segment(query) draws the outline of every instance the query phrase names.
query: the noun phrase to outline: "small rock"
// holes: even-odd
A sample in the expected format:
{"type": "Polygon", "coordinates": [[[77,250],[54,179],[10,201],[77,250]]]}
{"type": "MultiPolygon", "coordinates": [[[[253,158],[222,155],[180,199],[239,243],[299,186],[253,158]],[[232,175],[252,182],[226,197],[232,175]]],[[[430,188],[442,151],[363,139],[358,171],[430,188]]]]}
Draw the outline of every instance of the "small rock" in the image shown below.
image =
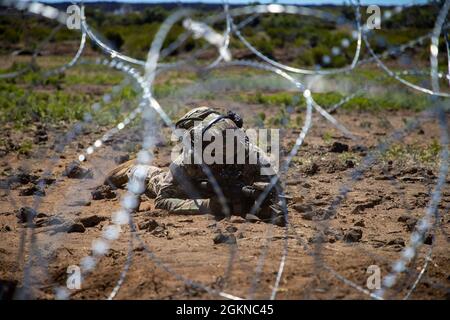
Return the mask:
{"type": "Polygon", "coordinates": [[[301,213],[301,217],[306,220],[310,220],[319,221],[326,220],[331,218],[334,216],[333,212],[327,209],[318,208],[314,209],[314,210],[301,213]]]}
{"type": "Polygon", "coordinates": [[[432,245],[433,243],[433,238],[432,234],[428,234],[425,236],[424,243],[424,244],[428,245],[432,245]]]}
{"type": "Polygon", "coordinates": [[[365,227],[365,224],[363,220],[361,220],[357,221],[354,225],[354,226],[361,227],[365,227]]]}
{"type": "Polygon", "coordinates": [[[54,216],[56,217],[52,217],[47,221],[41,219],[37,221],[36,225],[39,229],[36,230],[37,233],[44,233],[55,234],[60,232],[73,233],[81,233],[85,232],[84,226],[78,221],[71,219],[67,219],[67,220],[62,217],[54,216]]]}
{"type": "Polygon", "coordinates": [[[341,229],[336,229],[329,227],[331,228],[329,228],[325,230],[325,234],[327,237],[328,242],[333,243],[343,238],[343,233],[341,229]]]}
{"type": "Polygon", "coordinates": [[[354,168],[355,166],[355,161],[351,159],[347,159],[346,161],[345,159],[345,166],[348,168],[354,168]]]}
{"type": "Polygon", "coordinates": [[[247,221],[251,223],[255,223],[259,221],[262,221],[258,217],[252,214],[246,214],[245,219],[247,221]]]}
{"type": "Polygon", "coordinates": [[[144,221],[138,224],[139,229],[142,230],[146,230],[149,232],[150,232],[156,229],[159,225],[157,221],[153,219],[151,219],[147,221],[144,221]]]}
{"type": "Polygon", "coordinates": [[[316,174],[319,170],[319,166],[315,162],[311,162],[311,163],[305,166],[303,172],[307,175],[312,175],[316,174]]]}
{"type": "Polygon", "coordinates": [[[22,196],[30,196],[34,195],[39,196],[45,196],[45,191],[33,184],[28,184],[28,185],[24,187],[25,188],[19,190],[19,195],[22,196]]]}
{"type": "Polygon", "coordinates": [[[45,225],[50,226],[60,225],[65,223],[67,221],[62,218],[57,216],[54,216],[43,220],[45,225]]]}
{"type": "Polygon", "coordinates": [[[185,236],[189,235],[194,236],[199,236],[203,234],[204,234],[204,230],[190,230],[192,231],[188,231],[180,232],[179,235],[181,236],[185,236]]]}
{"type": "Polygon", "coordinates": [[[221,233],[220,233],[216,235],[213,240],[214,244],[219,244],[223,243],[228,244],[236,244],[236,237],[233,235],[225,235],[221,233]]]}
{"type": "Polygon", "coordinates": [[[397,221],[401,222],[405,222],[412,217],[409,215],[401,215],[398,219],[397,221]]]}
{"type": "Polygon", "coordinates": [[[324,243],[328,241],[327,237],[322,233],[318,233],[308,239],[308,243],[324,243]]]}
{"type": "Polygon", "coordinates": [[[11,183],[16,182],[20,183],[21,184],[25,184],[34,183],[38,178],[37,176],[33,175],[30,174],[22,170],[25,170],[23,169],[19,169],[19,172],[11,177],[11,179],[10,177],[11,183]]]}
{"type": "Polygon", "coordinates": [[[168,215],[168,212],[162,209],[154,209],[151,211],[145,213],[149,216],[156,217],[163,217],[168,215]]]}
{"type": "Polygon", "coordinates": [[[84,233],[86,229],[85,228],[82,223],[74,223],[68,228],[67,232],[70,233],[84,233]]]}
{"type": "Polygon", "coordinates": [[[22,207],[18,212],[16,215],[17,218],[19,223],[25,223],[29,221],[31,221],[36,217],[37,213],[35,210],[29,207],[22,207]]]}
{"type": "Polygon", "coordinates": [[[418,221],[418,220],[419,219],[411,217],[413,218],[408,219],[405,223],[406,226],[408,231],[413,231],[418,221]]]}
{"type": "Polygon", "coordinates": [[[2,225],[0,228],[0,232],[7,232],[12,231],[12,228],[8,225],[2,225]]]}
{"type": "Polygon", "coordinates": [[[159,237],[168,237],[169,234],[164,225],[159,225],[150,233],[153,235],[159,237]]]}
{"type": "Polygon", "coordinates": [[[244,219],[241,217],[232,217],[230,221],[232,223],[245,223],[245,219],[244,219]]]}
{"type": "Polygon", "coordinates": [[[409,215],[401,215],[398,219],[399,222],[401,222],[405,223],[406,227],[408,231],[413,231],[418,220],[416,220],[418,219],[409,215]]]}
{"type": "Polygon", "coordinates": [[[418,173],[419,169],[418,167],[413,166],[411,167],[406,167],[402,172],[402,174],[414,174],[418,173]]]}
{"type": "Polygon", "coordinates": [[[364,210],[368,209],[373,208],[378,205],[382,203],[383,199],[381,196],[377,196],[375,197],[366,199],[358,200],[357,205],[353,208],[352,213],[353,214],[359,214],[363,212],[364,210]]]}
{"type": "Polygon", "coordinates": [[[85,217],[80,219],[80,223],[86,228],[89,228],[97,226],[100,222],[107,220],[107,218],[105,217],[100,216],[96,215],[92,215],[92,216],[85,217]]]}
{"type": "Polygon", "coordinates": [[[404,247],[405,245],[405,241],[401,238],[397,238],[392,240],[391,240],[386,244],[389,245],[396,245],[404,247]]]}
{"type": "Polygon", "coordinates": [[[89,206],[91,205],[91,201],[87,200],[76,200],[70,203],[68,203],[68,206],[73,207],[85,206],[89,206]]]}
{"type": "Polygon", "coordinates": [[[371,243],[373,247],[378,248],[379,248],[385,245],[385,241],[381,240],[379,240],[374,239],[371,243]]]}
{"type": "Polygon", "coordinates": [[[311,205],[305,204],[294,204],[293,208],[298,212],[300,213],[311,212],[313,209],[311,205]]]}
{"type": "Polygon", "coordinates": [[[64,174],[69,178],[78,179],[89,178],[93,178],[93,174],[91,170],[89,169],[83,168],[79,162],[75,161],[66,166],[64,174]]]}
{"type": "Polygon", "coordinates": [[[107,185],[99,185],[95,190],[91,192],[92,198],[93,200],[110,199],[116,198],[117,195],[116,194],[111,188],[111,186],[107,185]]]}
{"type": "Polygon", "coordinates": [[[362,236],[362,230],[357,228],[353,228],[346,232],[344,236],[344,241],[347,242],[358,242],[361,240],[362,236]]]}
{"type": "Polygon", "coordinates": [[[36,219],[35,223],[35,227],[38,228],[40,228],[46,225],[47,221],[47,219],[45,218],[40,218],[36,219]]]}
{"type": "Polygon", "coordinates": [[[56,180],[56,179],[48,177],[42,177],[44,178],[39,178],[36,182],[37,185],[49,185],[53,184],[56,180]]]}
{"type": "Polygon", "coordinates": [[[349,150],[349,146],[346,144],[345,144],[338,142],[334,142],[330,148],[329,150],[330,152],[339,153],[348,152],[349,150]]]}
{"type": "Polygon", "coordinates": [[[238,230],[237,227],[233,226],[227,226],[225,229],[226,231],[230,233],[234,233],[238,230]]]}

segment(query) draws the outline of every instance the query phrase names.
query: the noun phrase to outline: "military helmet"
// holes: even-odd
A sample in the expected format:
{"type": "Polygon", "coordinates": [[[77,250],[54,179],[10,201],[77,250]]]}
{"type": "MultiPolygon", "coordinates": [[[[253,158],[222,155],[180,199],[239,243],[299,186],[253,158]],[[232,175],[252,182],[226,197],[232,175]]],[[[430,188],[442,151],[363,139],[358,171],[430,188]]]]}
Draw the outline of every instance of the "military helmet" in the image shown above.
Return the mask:
{"type": "Polygon", "coordinates": [[[195,108],[188,112],[178,120],[176,124],[176,128],[189,129],[193,126],[195,121],[201,121],[205,119],[208,115],[213,114],[220,114],[219,112],[212,109],[204,106],[205,107],[199,107],[195,108]]]}

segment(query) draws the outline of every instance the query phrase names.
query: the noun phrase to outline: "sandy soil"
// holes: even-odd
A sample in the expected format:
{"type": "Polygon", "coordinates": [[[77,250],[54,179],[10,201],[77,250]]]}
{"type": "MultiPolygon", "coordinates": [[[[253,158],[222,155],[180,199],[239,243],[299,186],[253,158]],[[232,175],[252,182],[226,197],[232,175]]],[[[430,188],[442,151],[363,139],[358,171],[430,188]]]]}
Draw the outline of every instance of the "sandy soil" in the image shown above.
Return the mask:
{"type": "MultiPolygon", "coordinates": [[[[145,250],[141,243],[133,241],[131,267],[117,295],[118,299],[206,299],[218,297],[181,280],[188,279],[239,297],[270,298],[285,245],[288,249],[284,269],[277,294],[278,299],[338,299],[369,298],[365,294],[343,282],[341,276],[366,289],[369,265],[379,265],[383,277],[387,275],[409,241],[415,222],[423,216],[438,175],[438,159],[428,166],[412,160],[387,162],[379,160],[364,173],[363,178],[353,182],[349,179],[364,155],[416,114],[404,112],[376,114],[338,111],[336,118],[359,137],[359,142],[347,139],[316,113],[313,127],[284,179],[287,193],[293,198],[289,205],[290,226],[287,230],[261,222],[249,223],[237,216],[219,221],[210,216],[178,216],[154,209],[153,200],[144,198],[134,218],[139,236],[151,252],[145,250]],[[327,209],[346,184],[351,190],[332,217],[326,216],[327,209]],[[218,233],[235,235],[237,246],[212,241],[218,233]],[[335,141],[347,145],[353,158],[346,158],[347,153],[331,152],[335,141]],[[325,133],[331,134],[331,140],[323,139],[325,133]]],[[[79,265],[81,259],[91,253],[91,244],[111,222],[111,215],[119,206],[124,190],[116,190],[111,199],[93,200],[91,193],[103,181],[105,174],[126,156],[141,140],[139,128],[127,129],[91,156],[82,166],[92,171],[93,177],[85,179],[69,178],[63,175],[66,166],[78,158],[78,154],[104,132],[105,128],[90,126],[60,153],[51,148],[72,126],[62,125],[58,128],[45,126],[28,132],[18,133],[7,127],[2,129],[10,144],[1,150],[0,229],[0,279],[5,287],[22,287],[27,276],[27,263],[31,263],[29,297],[53,299],[56,287],[65,285],[68,265],[79,265]],[[21,221],[21,208],[33,206],[38,201],[33,256],[29,258],[31,228],[21,221]],[[18,154],[14,150],[20,141],[30,137],[39,143],[28,156],[18,154]],[[45,232],[51,224],[69,226],[69,231],[45,232]],[[35,186],[47,170],[50,174],[43,189],[35,186]],[[21,238],[24,234],[28,235],[23,255],[19,257],[21,238]],[[35,198],[32,194],[43,191],[45,195],[35,198]]],[[[419,250],[417,259],[413,260],[386,298],[403,298],[421,271],[427,251],[434,249],[426,272],[412,295],[413,299],[448,299],[450,280],[449,223],[448,208],[450,201],[449,175],[438,207],[441,217],[438,226],[419,250]]],[[[129,227],[126,226],[105,257],[101,259],[93,272],[86,276],[81,289],[71,291],[72,299],[105,299],[115,285],[126,262],[129,245],[129,227]]],[[[402,144],[425,147],[440,136],[438,122],[433,121],[425,123],[406,136],[402,144]]],[[[164,129],[156,153],[155,165],[165,167],[169,164],[171,148],[167,142],[168,130],[164,129]]],[[[236,104],[225,106],[242,112],[245,119],[252,119],[259,106],[236,104]]],[[[282,136],[284,148],[292,147],[300,129],[285,129],[282,136]]],[[[212,106],[223,107],[219,101],[207,101],[212,106]]]]}

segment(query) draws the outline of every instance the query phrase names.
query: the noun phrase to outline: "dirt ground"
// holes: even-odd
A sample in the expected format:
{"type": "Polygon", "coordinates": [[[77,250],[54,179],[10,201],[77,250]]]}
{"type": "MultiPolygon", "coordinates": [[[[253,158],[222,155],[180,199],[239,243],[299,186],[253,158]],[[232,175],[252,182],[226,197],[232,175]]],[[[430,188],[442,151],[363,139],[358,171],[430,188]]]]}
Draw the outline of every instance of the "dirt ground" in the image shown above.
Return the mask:
{"type": "MultiPolygon", "coordinates": [[[[116,299],[210,299],[219,297],[188,283],[194,281],[210,288],[240,297],[269,298],[276,281],[276,277],[285,247],[287,251],[284,268],[277,293],[277,299],[368,299],[367,295],[349,285],[342,277],[367,290],[368,266],[380,266],[382,276],[386,276],[409,242],[416,223],[424,214],[438,176],[438,157],[426,165],[417,159],[399,157],[392,160],[379,159],[356,181],[351,180],[352,174],[367,154],[397,129],[403,128],[406,121],[419,115],[411,112],[386,112],[382,113],[348,112],[339,110],[335,117],[360,139],[356,141],[346,138],[315,112],[313,127],[283,180],[290,197],[288,230],[262,222],[250,223],[237,216],[217,221],[211,216],[181,216],[154,209],[153,200],[145,198],[133,217],[137,227],[137,233],[147,247],[134,240],[132,246],[132,263],[116,299]],[[331,217],[326,210],[337,197],[343,185],[351,190],[331,217]],[[219,232],[225,235],[235,235],[236,246],[212,241],[219,232]]],[[[1,130],[8,137],[9,145],[1,151],[0,228],[0,278],[7,286],[21,288],[25,277],[30,279],[29,298],[54,299],[56,287],[65,285],[68,265],[79,265],[82,258],[91,254],[91,244],[111,222],[111,214],[119,207],[124,190],[115,190],[109,199],[94,200],[91,193],[103,180],[107,172],[124,160],[141,140],[139,128],[125,129],[81,164],[93,174],[88,178],[70,178],[64,175],[67,166],[78,158],[79,154],[108,129],[91,125],[86,128],[59,154],[54,146],[72,126],[51,127],[43,125],[28,132],[18,133],[7,127],[1,130]],[[37,200],[38,204],[34,238],[30,241],[31,231],[23,221],[24,207],[33,207],[37,200]],[[38,146],[28,155],[19,155],[14,149],[24,137],[34,138],[38,146]],[[45,232],[50,225],[69,225],[68,229],[45,232]],[[26,234],[25,249],[20,257],[21,237],[26,234]],[[41,189],[38,182],[46,172],[50,172],[41,189]],[[33,255],[29,260],[31,241],[34,246],[33,255]],[[14,176],[16,181],[7,180],[14,176]]],[[[432,247],[431,260],[411,299],[448,299],[450,284],[450,219],[448,215],[450,200],[449,175],[439,205],[440,221],[418,252],[418,258],[413,260],[386,297],[400,299],[408,292],[423,266],[425,256],[432,247]]],[[[81,289],[71,291],[71,299],[105,299],[115,286],[126,263],[129,246],[129,226],[124,226],[120,237],[91,273],[85,276],[81,289]]],[[[441,138],[437,121],[426,121],[400,141],[403,146],[427,147],[433,139],[441,138]]],[[[170,158],[169,132],[167,128],[161,132],[161,139],[155,151],[155,165],[167,168],[170,158]]],[[[225,106],[215,100],[191,102],[238,110],[246,120],[255,116],[261,106],[238,103],[225,106]]],[[[290,149],[301,129],[282,129],[282,145],[290,149]]]]}

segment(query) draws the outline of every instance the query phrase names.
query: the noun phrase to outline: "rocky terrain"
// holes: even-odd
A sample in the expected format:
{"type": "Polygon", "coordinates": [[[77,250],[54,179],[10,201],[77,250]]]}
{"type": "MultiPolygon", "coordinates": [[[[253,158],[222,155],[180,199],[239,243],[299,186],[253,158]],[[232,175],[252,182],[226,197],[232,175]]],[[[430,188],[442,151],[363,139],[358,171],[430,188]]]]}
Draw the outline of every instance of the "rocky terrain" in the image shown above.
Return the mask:
{"type": "MultiPolygon", "coordinates": [[[[238,216],[217,221],[213,216],[176,216],[154,208],[153,200],[143,197],[139,210],[133,216],[140,242],[130,238],[130,228],[124,225],[121,235],[91,273],[86,276],[81,289],[71,291],[71,299],[105,299],[118,281],[128,258],[133,260],[118,295],[119,299],[179,299],[218,298],[203,289],[189,284],[188,280],[241,297],[268,298],[274,285],[282,256],[286,253],[285,269],[277,292],[278,299],[336,299],[369,298],[366,294],[351,286],[346,279],[366,290],[369,265],[380,266],[382,276],[386,276],[409,242],[411,235],[430,202],[430,193],[436,185],[440,160],[432,141],[439,141],[440,131],[436,121],[424,122],[382,154],[359,176],[354,176],[365,157],[377,149],[377,145],[418,114],[406,111],[379,113],[337,111],[336,118],[357,136],[358,140],[349,140],[316,113],[312,129],[283,179],[287,193],[292,198],[289,202],[289,227],[285,229],[255,220],[247,221],[238,216]],[[339,197],[344,186],[350,189],[345,198],[339,197]]],[[[11,298],[13,290],[22,288],[24,279],[29,277],[30,297],[41,299],[54,299],[56,287],[65,286],[68,265],[80,265],[81,259],[91,253],[91,244],[111,223],[111,214],[119,207],[124,191],[100,185],[109,170],[133,156],[142,139],[139,126],[130,127],[118,134],[81,164],[77,160],[80,153],[108,129],[90,124],[63,149],[59,147],[72,125],[51,126],[44,123],[37,123],[32,130],[19,132],[7,126],[1,130],[6,141],[0,149],[0,277],[2,298],[11,298]],[[23,139],[31,137],[37,147],[24,151],[18,147],[23,139]]],[[[449,244],[450,220],[448,214],[450,200],[449,175],[447,177],[438,208],[439,216],[418,252],[392,290],[388,290],[387,298],[402,298],[409,290],[423,267],[426,255],[432,250],[427,268],[411,299],[449,299],[450,258],[449,244]]],[[[156,146],[154,164],[166,168],[170,162],[169,130],[165,127],[156,146]]],[[[292,148],[300,128],[286,128],[281,134],[284,153],[292,148]]],[[[235,102],[225,107],[240,111],[245,120],[251,118],[260,106],[235,102]]],[[[226,106],[215,100],[206,102],[219,109],[226,106]]],[[[199,104],[206,101],[192,101],[199,104]]]]}

